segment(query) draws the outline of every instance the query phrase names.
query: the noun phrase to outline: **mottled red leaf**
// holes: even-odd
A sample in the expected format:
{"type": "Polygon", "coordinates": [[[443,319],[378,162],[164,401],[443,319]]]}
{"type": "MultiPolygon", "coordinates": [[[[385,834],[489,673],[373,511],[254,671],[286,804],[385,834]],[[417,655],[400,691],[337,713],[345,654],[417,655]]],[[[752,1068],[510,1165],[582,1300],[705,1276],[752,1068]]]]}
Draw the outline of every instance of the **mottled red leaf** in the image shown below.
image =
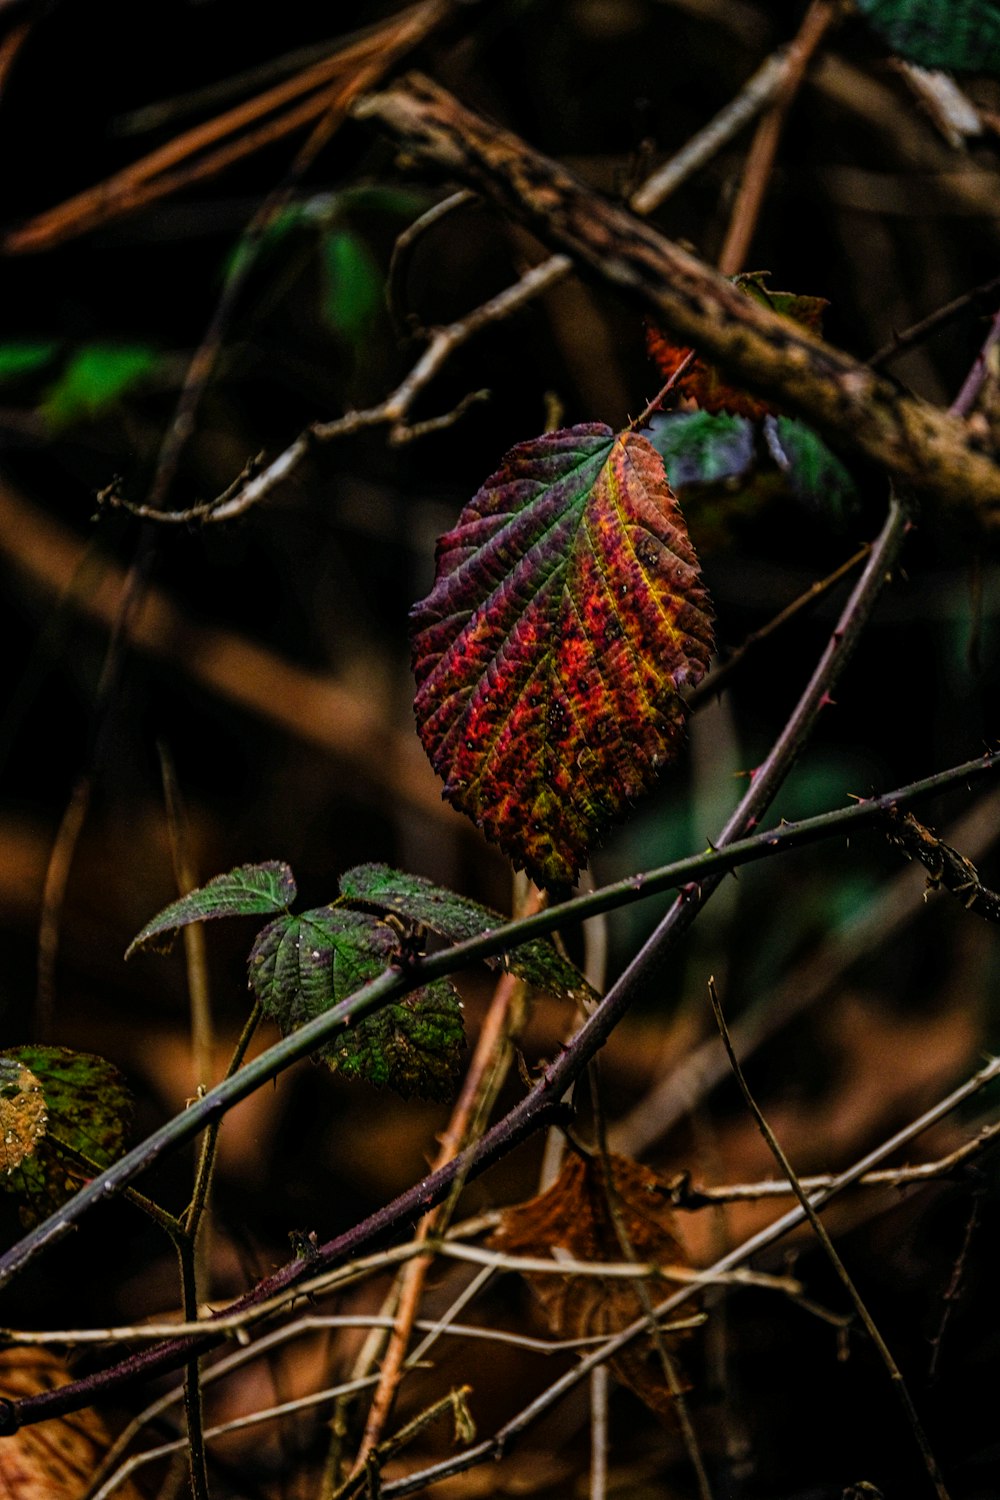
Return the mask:
{"type": "Polygon", "coordinates": [[[627,805],[648,789],[682,744],[686,709],[681,690],[700,681],[708,664],[712,641],[710,609],[693,548],[658,454],[644,437],[585,423],[513,447],[439,544],[434,590],[412,612],[415,709],[420,736],[451,802],[474,819],[514,862],[543,884],[574,880],[593,846],[627,805]]]}
{"type": "MultiPolygon", "coordinates": [[[[506,1254],[559,1259],[563,1253],[580,1262],[621,1262],[634,1258],[638,1263],[662,1266],[687,1264],[675,1234],[669,1189],[653,1172],[624,1156],[608,1155],[609,1175],[600,1156],[569,1155],[556,1181],[538,1197],[506,1209],[491,1244],[506,1254]]],[[[526,1273],[525,1277],[539,1301],[549,1327],[558,1338],[573,1339],[619,1332],[643,1314],[643,1304],[633,1281],[612,1277],[526,1273]]],[[[616,1376],[660,1415],[670,1411],[672,1397],[653,1340],[642,1337],[625,1348],[608,1364],[616,1376]]]]}
{"type": "MultiPolygon", "coordinates": [[[[694,401],[702,410],[713,413],[725,412],[756,420],[775,411],[774,407],[764,400],[730,384],[726,376],[714,365],[697,355],[678,378],[672,389],[680,396],[694,401]]],[[[770,291],[765,284],[767,272],[744,273],[732,279],[735,285],[748,297],[761,303],[817,335],[821,335],[823,314],[828,302],[822,298],[770,291]]],[[[656,326],[647,324],[647,348],[665,382],[671,378],[691,352],[691,347],[676,345],[656,326]]]]}

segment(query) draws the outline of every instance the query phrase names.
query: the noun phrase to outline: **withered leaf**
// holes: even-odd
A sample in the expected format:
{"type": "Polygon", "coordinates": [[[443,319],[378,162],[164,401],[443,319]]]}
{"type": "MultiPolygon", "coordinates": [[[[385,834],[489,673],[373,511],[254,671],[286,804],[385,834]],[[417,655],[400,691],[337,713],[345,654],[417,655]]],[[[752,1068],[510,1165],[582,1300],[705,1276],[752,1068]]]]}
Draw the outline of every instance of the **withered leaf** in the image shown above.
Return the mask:
{"type": "MultiPolygon", "coordinates": [[[[506,1210],[490,1244],[508,1254],[540,1257],[561,1250],[576,1260],[621,1262],[626,1258],[610,1207],[604,1162],[599,1155],[585,1157],[574,1153],[569,1155],[557,1180],[541,1195],[506,1210]]],[[[571,1339],[616,1333],[638,1319],[645,1309],[633,1281],[595,1276],[526,1273],[525,1277],[539,1301],[551,1331],[559,1338],[571,1339]]],[[[618,1220],[638,1262],[665,1265],[685,1264],[684,1254],[674,1232],[669,1191],[655,1173],[626,1157],[609,1155],[611,1183],[618,1220]]],[[[672,1400],[661,1362],[651,1337],[637,1338],[608,1364],[614,1374],[660,1416],[671,1412],[672,1400]]]]}

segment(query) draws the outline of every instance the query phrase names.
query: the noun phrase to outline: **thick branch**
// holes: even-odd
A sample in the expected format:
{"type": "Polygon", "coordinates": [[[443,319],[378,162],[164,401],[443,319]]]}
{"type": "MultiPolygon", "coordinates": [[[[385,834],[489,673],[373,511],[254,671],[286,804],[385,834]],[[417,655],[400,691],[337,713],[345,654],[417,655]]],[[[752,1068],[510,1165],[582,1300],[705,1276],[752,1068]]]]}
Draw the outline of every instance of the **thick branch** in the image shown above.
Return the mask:
{"type": "Polygon", "coordinates": [[[354,114],[377,123],[393,137],[407,157],[435,167],[489,195],[515,217],[529,224],[543,241],[567,253],[628,294],[675,335],[690,341],[749,389],[777,400],[784,409],[802,416],[836,444],[864,454],[916,492],[977,509],[988,524],[1000,519],[1000,464],[973,443],[963,422],[916,398],[900,393],[891,383],[841,351],[747,297],[722,276],[619,207],[608,202],[517,137],[464,108],[450,94],[420,75],[412,74],[391,88],[358,101],[354,114]]]}

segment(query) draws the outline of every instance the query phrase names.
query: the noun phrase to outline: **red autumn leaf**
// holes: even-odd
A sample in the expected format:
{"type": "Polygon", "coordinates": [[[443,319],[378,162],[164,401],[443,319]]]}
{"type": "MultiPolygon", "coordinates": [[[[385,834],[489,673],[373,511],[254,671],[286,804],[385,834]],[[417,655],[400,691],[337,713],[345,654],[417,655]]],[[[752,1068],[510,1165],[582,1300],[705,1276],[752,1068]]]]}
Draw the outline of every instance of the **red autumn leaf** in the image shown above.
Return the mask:
{"type": "MultiPolygon", "coordinates": [[[[675,1266],[687,1264],[674,1232],[669,1190],[653,1172],[626,1157],[608,1155],[613,1197],[610,1201],[604,1161],[600,1156],[585,1157],[569,1155],[558,1178],[547,1191],[522,1204],[506,1209],[490,1244],[510,1255],[544,1257],[564,1252],[578,1262],[622,1262],[634,1256],[638,1263],[675,1266]],[[622,1239],[633,1253],[628,1257],[622,1239]]],[[[537,1297],[552,1333],[563,1340],[618,1333],[642,1315],[644,1307],[633,1281],[620,1278],[526,1272],[524,1277],[537,1297]]],[[[650,1338],[637,1338],[608,1363],[613,1373],[655,1411],[665,1415],[671,1408],[671,1393],[655,1346],[650,1338]]]]}
{"type": "MultiPolygon", "coordinates": [[[[713,413],[726,412],[756,421],[776,410],[768,402],[730,384],[726,376],[714,365],[696,356],[677,379],[672,389],[680,396],[695,402],[701,409],[713,413]]],[[[822,332],[823,313],[828,304],[825,299],[768,290],[765,284],[767,272],[744,273],[734,278],[734,284],[746,295],[819,336],[822,332]]],[[[656,326],[648,324],[646,330],[647,350],[655,362],[664,381],[670,380],[692,351],[690,347],[676,345],[656,326]]]]}
{"type": "Polygon", "coordinates": [[[631,432],[617,436],[603,424],[583,424],[516,445],[462,513],[456,528],[439,540],[435,588],[412,612],[416,715],[421,739],[452,803],[473,818],[513,861],[545,885],[575,879],[592,846],[680,751],[686,712],[681,690],[697,683],[706,671],[712,643],[710,608],[692,545],[660,458],[647,440],[631,432]]]}

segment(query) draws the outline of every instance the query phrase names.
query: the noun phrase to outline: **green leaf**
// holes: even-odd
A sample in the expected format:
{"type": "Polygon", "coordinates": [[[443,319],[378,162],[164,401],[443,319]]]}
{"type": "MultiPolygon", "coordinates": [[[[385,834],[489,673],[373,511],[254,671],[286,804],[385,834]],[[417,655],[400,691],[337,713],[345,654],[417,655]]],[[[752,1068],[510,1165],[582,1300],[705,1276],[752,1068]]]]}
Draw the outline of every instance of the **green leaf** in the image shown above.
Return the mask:
{"type": "Polygon", "coordinates": [[[905,58],[926,67],[949,71],[1000,74],[1000,7],[995,0],[857,0],[858,8],[893,50],[905,58]]]}
{"type": "Polygon", "coordinates": [[[860,497],[852,475],[837,455],[832,452],[814,430],[798,419],[779,417],[773,420],[774,441],[768,435],[768,442],[772,455],[785,474],[788,484],[796,498],[813,508],[840,519],[845,519],[858,510],[860,497]]]}
{"type": "Polygon", "coordinates": [[[435,588],[412,612],[416,718],[422,742],[445,785],[444,795],[541,884],[573,881],[596,841],[681,751],[686,713],[682,690],[699,682],[707,667],[712,641],[710,608],[693,547],[659,455],[643,436],[585,423],[516,446],[461,514],[457,527],[439,540],[435,588]]]}
{"type": "MultiPolygon", "coordinates": [[[[364,903],[389,911],[450,941],[459,942],[482,935],[503,926],[506,918],[489,908],[420,877],[400,872],[382,864],[365,864],[346,872],[340,879],[340,892],[348,901],[364,903]]],[[[579,971],[560,955],[548,939],[532,939],[507,953],[485,961],[493,968],[506,968],[537,989],[580,1005],[595,995],[579,971]]]]}
{"type": "Polygon", "coordinates": [[[80,1186],[81,1174],[60,1151],[61,1144],[83,1155],[101,1169],[112,1164],[124,1151],[133,1113],[132,1099],[121,1075],[113,1065],[101,1057],[57,1047],[22,1046],[0,1054],[4,1076],[16,1067],[35,1081],[44,1101],[45,1125],[31,1152],[6,1174],[0,1173],[0,1186],[22,1200],[21,1218],[29,1225],[57,1210],[80,1186]]]}
{"type": "MultiPolygon", "coordinates": [[[[330,905],[299,915],[284,915],[268,925],[258,937],[249,960],[250,982],[264,1009],[285,1036],[322,1013],[383,972],[398,954],[398,933],[372,915],[330,905]]],[[[415,1093],[428,1098],[450,1098],[458,1075],[465,1040],[460,1001],[450,982],[440,979],[383,1008],[339,1032],[318,1054],[335,1071],[379,1085],[389,1084],[405,1098],[415,1093]]]]}
{"type": "Polygon", "coordinates": [[[115,405],[122,396],[150,375],[160,364],[160,355],[150,347],[138,345],[108,345],[94,344],[78,349],[60,376],[47,392],[40,407],[41,413],[51,428],[59,428],[99,416],[115,405]]]}
{"type": "Polygon", "coordinates": [[[383,277],[377,263],[363,240],[348,228],[331,229],[324,235],[321,244],[321,259],[323,278],[321,314],[328,326],[350,343],[358,343],[363,338],[383,304],[383,277]]]}
{"type": "Polygon", "coordinates": [[[59,345],[54,341],[13,341],[8,343],[0,344],[0,382],[14,381],[43,368],[52,361],[58,351],[59,345]]]}
{"type": "Polygon", "coordinates": [[[651,429],[645,435],[662,457],[673,488],[680,491],[692,486],[737,482],[751,474],[755,461],[754,426],[748,419],[733,415],[694,411],[667,414],[653,419],[651,429]]]}
{"type": "Polygon", "coordinates": [[[265,914],[270,915],[287,909],[296,896],[296,884],[290,867],[282,861],[269,861],[258,864],[247,864],[217,877],[166,907],[143,928],[126,951],[126,958],[143,949],[168,950],[179,928],[201,921],[222,917],[265,914]]]}

